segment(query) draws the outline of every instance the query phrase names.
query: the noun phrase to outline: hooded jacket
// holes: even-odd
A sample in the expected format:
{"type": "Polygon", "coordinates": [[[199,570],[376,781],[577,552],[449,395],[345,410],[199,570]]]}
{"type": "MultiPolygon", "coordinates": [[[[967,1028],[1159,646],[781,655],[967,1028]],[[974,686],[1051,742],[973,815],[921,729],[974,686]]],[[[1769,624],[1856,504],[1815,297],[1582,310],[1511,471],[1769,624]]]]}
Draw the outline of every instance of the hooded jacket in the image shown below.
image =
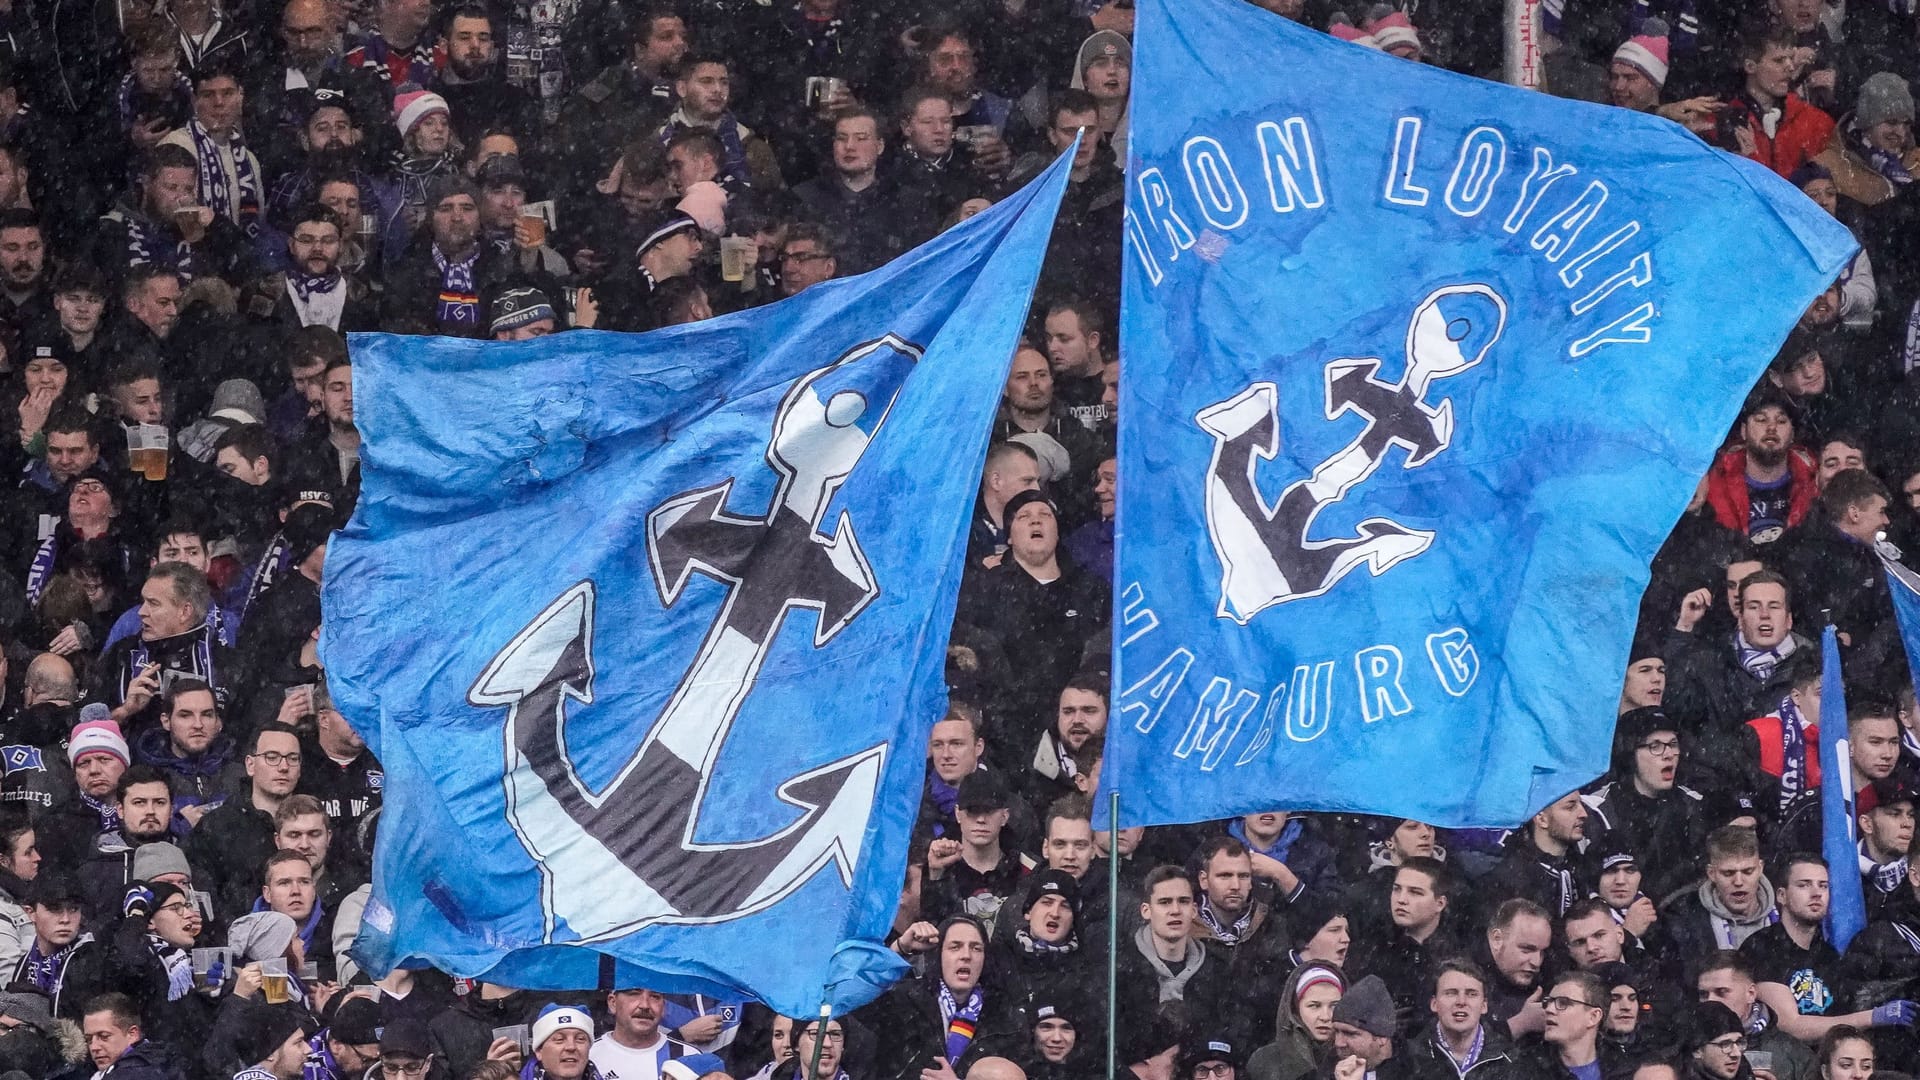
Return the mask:
{"type": "Polygon", "coordinates": [[[1650,796],[1642,794],[1634,782],[1637,745],[1656,731],[1677,731],[1680,724],[1653,710],[1635,710],[1623,715],[1617,723],[1613,742],[1610,780],[1582,798],[1591,816],[1587,829],[1588,838],[1605,849],[1633,851],[1644,874],[1643,892],[1661,897],[1699,877],[1698,859],[1707,833],[1702,794],[1678,783],[1667,791],[1650,796]]]}
{"type": "Polygon", "coordinates": [[[1316,1041],[1297,1011],[1298,984],[1303,973],[1313,967],[1339,972],[1338,968],[1329,964],[1314,962],[1296,967],[1282,986],[1275,1022],[1277,1034],[1272,1042],[1256,1050],[1246,1065],[1250,1080],[1297,1080],[1317,1073],[1330,1057],[1332,1044],[1316,1041]]]}
{"type": "Polygon", "coordinates": [[[1696,890],[1681,893],[1662,907],[1661,920],[1667,927],[1675,957],[1682,960],[1699,959],[1722,949],[1736,949],[1761,928],[1778,921],[1775,887],[1764,873],[1756,878],[1758,901],[1756,914],[1748,917],[1735,916],[1727,910],[1710,881],[1702,881],[1696,890]]]}
{"type": "Polygon", "coordinates": [[[498,999],[484,999],[477,985],[452,1006],[428,1023],[429,1033],[442,1051],[453,1075],[466,1078],[484,1058],[493,1038],[492,1031],[497,1028],[531,1023],[538,1013],[540,1004],[529,991],[518,990],[498,999]]]}
{"type": "MultiPolygon", "coordinates": [[[[1070,89],[1086,90],[1085,73],[1087,65],[1100,56],[1109,45],[1131,54],[1131,46],[1126,37],[1114,30],[1098,30],[1083,40],[1077,51],[1069,82],[1070,89]]],[[[1117,159],[1124,162],[1126,158],[1131,102],[1130,91],[1128,102],[1107,142],[1117,159]]]]}
{"type": "MultiPolygon", "coordinates": [[[[1744,447],[1735,447],[1722,454],[1715,462],[1708,476],[1707,500],[1719,524],[1745,535],[1748,527],[1749,504],[1746,477],[1747,452],[1744,447]]],[[[1790,480],[1787,526],[1791,527],[1800,523],[1811,508],[1816,494],[1815,463],[1805,450],[1797,446],[1789,449],[1787,456],[1788,473],[1790,480]]]]}

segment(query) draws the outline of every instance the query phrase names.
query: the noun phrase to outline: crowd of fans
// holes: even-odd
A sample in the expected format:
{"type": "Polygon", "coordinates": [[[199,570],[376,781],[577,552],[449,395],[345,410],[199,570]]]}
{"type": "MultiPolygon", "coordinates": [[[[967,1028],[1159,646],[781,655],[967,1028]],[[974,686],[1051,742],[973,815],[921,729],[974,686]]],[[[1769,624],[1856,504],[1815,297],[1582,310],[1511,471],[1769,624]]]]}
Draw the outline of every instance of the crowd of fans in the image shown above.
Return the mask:
{"type": "MultiPolygon", "coordinates": [[[[1906,0],[1548,0],[1548,89],[1660,115],[1773,168],[1854,229],[1865,249],[1800,321],[1657,560],[1622,688],[1611,770],[1512,829],[1444,832],[1418,821],[1275,810],[1206,825],[1095,833],[1089,812],[1109,716],[1119,265],[1134,12],[1125,0],[561,0],[0,0],[0,472],[0,770],[0,1080],[93,1080],[1092,1080],[1104,1071],[1111,962],[1121,1080],[1504,1080],[1857,1080],[1920,1067],[1920,848],[1913,842],[1920,720],[1875,546],[1920,546],[1920,281],[1912,79],[1920,74],[1920,16],[1906,0]],[[315,655],[326,544],[359,491],[349,330],[515,340],[582,327],[642,331],[763,304],[881,264],[1033,177],[1084,131],[1025,340],[1015,353],[982,478],[949,662],[952,708],[932,728],[923,804],[891,942],[915,973],[853,1016],[793,1020],[751,1004],[619,986],[552,995],[410,970],[372,979],[353,964],[385,778],[330,698],[315,655]],[[1857,861],[1820,858],[1820,624],[1831,619],[1844,644],[1851,781],[1857,861]],[[1822,936],[1832,874],[1859,876],[1871,921],[1842,953],[1822,936]]],[[[1428,0],[1340,13],[1315,0],[1256,0],[1261,7],[1393,55],[1484,76],[1500,66],[1498,4],[1428,0]]]]}

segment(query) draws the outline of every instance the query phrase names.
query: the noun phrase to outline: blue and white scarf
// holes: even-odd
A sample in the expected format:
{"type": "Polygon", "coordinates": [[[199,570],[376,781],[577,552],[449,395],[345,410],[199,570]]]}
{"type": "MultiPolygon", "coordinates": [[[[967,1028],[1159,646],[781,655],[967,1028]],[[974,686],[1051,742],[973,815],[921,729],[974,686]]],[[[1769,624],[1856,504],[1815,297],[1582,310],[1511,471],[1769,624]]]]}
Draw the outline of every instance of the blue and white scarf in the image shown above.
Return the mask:
{"type": "Polygon", "coordinates": [[[58,951],[49,955],[42,954],[37,940],[27,955],[23,975],[37,988],[50,996],[58,994],[61,970],[69,957],[81,946],[93,942],[91,933],[83,933],[58,951]]]}
{"type": "MultiPolygon", "coordinates": [[[[212,642],[218,639],[223,618],[216,606],[210,606],[205,620],[197,630],[191,650],[191,674],[213,686],[218,686],[211,648],[212,642]]],[[[120,680],[121,701],[126,700],[126,693],[136,673],[150,662],[150,650],[146,641],[138,641],[129,654],[128,662],[120,680]]]]}
{"type": "Polygon", "coordinates": [[[1249,931],[1254,913],[1254,905],[1250,903],[1240,917],[1230,925],[1223,924],[1208,898],[1203,895],[1196,910],[1196,916],[1201,923],[1208,928],[1221,943],[1228,946],[1237,945],[1243,935],[1249,931]]]}
{"type": "Polygon", "coordinates": [[[1804,720],[1789,695],[1783,698],[1779,707],[1783,748],[1782,771],[1780,782],[1780,806],[1783,808],[1806,789],[1807,781],[1806,749],[1804,720]]]}
{"type": "MultiPolygon", "coordinates": [[[[134,110],[134,99],[138,90],[135,75],[129,74],[121,79],[116,98],[116,112],[123,132],[131,129],[137,117],[134,110]]],[[[168,92],[169,104],[169,114],[175,116],[186,115],[191,112],[192,84],[186,75],[177,72],[173,84],[168,92]]]]}
{"type": "Polygon", "coordinates": [[[1485,1036],[1485,1025],[1477,1026],[1473,1041],[1464,1059],[1456,1057],[1436,1024],[1433,1033],[1433,1040],[1435,1045],[1453,1066],[1457,1073],[1462,1077],[1478,1062],[1484,1050],[1485,1036]]]}
{"type": "Polygon", "coordinates": [[[1742,667],[1755,678],[1763,681],[1769,678],[1778,665],[1796,651],[1797,643],[1791,633],[1777,645],[1768,649],[1755,648],[1746,641],[1743,632],[1737,631],[1735,641],[1739,661],[1742,667]]]}
{"type": "Polygon", "coordinates": [[[259,211],[265,195],[252,158],[237,128],[222,144],[196,119],[189,122],[186,129],[193,143],[198,167],[198,195],[204,205],[244,228],[249,236],[257,234],[259,211]],[[230,189],[227,172],[222,162],[222,149],[230,154],[234,163],[234,186],[230,189]]]}

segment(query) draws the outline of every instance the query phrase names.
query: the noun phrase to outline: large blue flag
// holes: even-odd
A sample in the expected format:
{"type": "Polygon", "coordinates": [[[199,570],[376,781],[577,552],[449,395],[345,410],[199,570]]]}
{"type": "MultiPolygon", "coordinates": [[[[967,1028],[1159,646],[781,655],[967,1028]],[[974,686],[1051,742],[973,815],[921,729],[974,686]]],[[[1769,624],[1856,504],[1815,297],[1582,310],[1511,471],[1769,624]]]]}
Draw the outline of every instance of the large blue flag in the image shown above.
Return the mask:
{"type": "Polygon", "coordinates": [[[925,734],[944,709],[944,660],[981,456],[1066,180],[1059,162],[1021,192],[877,272],[821,285],[770,307],[642,336],[573,332],[512,345],[362,334],[351,338],[365,485],[354,517],[328,552],[322,653],[336,701],[383,762],[387,785],[373,885],[358,952],[373,970],[423,960],[452,973],[533,988],[595,987],[601,952],[615,958],[612,981],[673,992],[756,997],[789,1016],[852,1008],[875,996],[902,968],[881,942],[894,914],[924,770],[925,734]]]}
{"type": "Polygon", "coordinates": [[[1237,0],[1139,0],[1134,77],[1129,156],[1122,350],[1116,717],[1102,782],[1120,789],[1125,823],[1176,822],[1278,808],[1397,813],[1444,825],[1508,825],[1605,770],[1618,690],[1648,563],[1705,471],[1740,402],[1808,302],[1834,279],[1855,247],[1847,231],[1764,167],[1714,151],[1669,121],[1467,78],[1341,42],[1237,0]]]}
{"type": "Polygon", "coordinates": [[[1847,706],[1836,628],[1829,623],[1822,633],[1821,735],[1818,751],[1822,774],[1822,854],[1830,870],[1830,899],[1824,927],[1829,941],[1841,952],[1867,922],[1861,876],[1857,871],[1859,856],[1853,826],[1853,788],[1850,755],[1847,748],[1847,706]]]}

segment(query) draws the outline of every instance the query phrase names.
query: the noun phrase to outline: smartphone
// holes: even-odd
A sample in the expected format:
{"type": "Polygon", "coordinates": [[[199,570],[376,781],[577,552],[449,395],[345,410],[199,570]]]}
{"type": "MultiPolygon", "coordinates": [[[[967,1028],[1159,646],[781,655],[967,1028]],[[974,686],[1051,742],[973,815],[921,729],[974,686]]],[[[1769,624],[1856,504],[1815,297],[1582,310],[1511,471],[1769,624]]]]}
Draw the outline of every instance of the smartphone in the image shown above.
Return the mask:
{"type": "Polygon", "coordinates": [[[1770,1051],[1750,1050],[1745,1052],[1745,1058],[1750,1067],[1754,1070],[1771,1072],[1773,1063],[1773,1056],[1770,1051]]]}

